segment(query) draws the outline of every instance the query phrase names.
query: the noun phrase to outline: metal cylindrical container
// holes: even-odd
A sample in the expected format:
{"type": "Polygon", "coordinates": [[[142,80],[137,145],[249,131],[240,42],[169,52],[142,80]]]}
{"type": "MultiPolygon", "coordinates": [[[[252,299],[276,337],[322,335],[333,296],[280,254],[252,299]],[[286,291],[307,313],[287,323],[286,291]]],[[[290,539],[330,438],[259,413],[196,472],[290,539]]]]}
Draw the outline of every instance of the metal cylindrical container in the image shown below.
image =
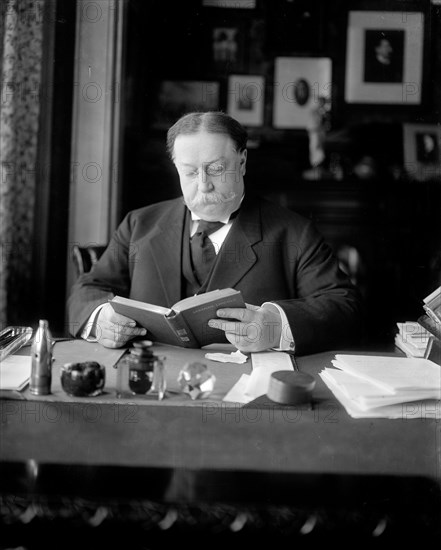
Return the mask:
{"type": "Polygon", "coordinates": [[[52,351],[53,343],[47,320],[40,320],[38,329],[35,334],[32,346],[32,364],[30,382],[30,392],[35,395],[46,395],[50,393],[51,389],[52,367],[52,351]]]}

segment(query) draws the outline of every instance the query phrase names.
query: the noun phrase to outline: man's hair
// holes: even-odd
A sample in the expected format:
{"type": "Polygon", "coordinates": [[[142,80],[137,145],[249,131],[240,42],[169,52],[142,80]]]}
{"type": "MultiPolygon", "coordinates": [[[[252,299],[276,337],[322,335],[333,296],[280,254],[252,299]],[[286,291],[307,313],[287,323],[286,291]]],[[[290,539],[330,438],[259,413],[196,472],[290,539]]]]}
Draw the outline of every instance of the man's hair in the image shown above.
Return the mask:
{"type": "Polygon", "coordinates": [[[168,130],[167,137],[167,152],[173,161],[173,151],[176,138],[180,135],[189,135],[196,134],[202,131],[215,134],[225,134],[229,136],[235,144],[237,151],[240,152],[246,148],[248,136],[247,132],[243,126],[236,120],[223,112],[217,111],[212,111],[208,112],[195,112],[189,113],[183,116],[168,130]]]}

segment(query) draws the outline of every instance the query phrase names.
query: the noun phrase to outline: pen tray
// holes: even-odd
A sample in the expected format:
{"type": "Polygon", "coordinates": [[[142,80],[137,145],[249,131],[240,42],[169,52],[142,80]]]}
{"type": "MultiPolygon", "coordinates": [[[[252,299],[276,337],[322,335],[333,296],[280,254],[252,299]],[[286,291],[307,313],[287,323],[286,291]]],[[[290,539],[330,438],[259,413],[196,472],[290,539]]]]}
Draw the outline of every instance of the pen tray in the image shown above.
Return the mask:
{"type": "Polygon", "coordinates": [[[1,361],[21,348],[31,339],[34,330],[30,327],[22,326],[8,326],[0,332],[0,361],[1,361]]]}

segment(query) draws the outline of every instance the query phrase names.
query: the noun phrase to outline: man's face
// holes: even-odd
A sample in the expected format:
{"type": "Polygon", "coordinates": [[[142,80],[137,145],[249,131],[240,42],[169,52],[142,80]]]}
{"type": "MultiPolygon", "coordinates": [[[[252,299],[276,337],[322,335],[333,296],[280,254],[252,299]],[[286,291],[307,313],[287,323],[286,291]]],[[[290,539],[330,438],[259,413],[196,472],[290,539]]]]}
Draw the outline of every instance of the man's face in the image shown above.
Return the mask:
{"type": "Polygon", "coordinates": [[[209,221],[218,221],[227,217],[238,208],[244,191],[244,180],[247,151],[236,152],[234,141],[227,134],[215,134],[202,131],[196,134],[188,135],[180,135],[176,138],[174,146],[174,162],[178,172],[182,191],[185,202],[190,210],[203,219],[209,221]]]}
{"type": "Polygon", "coordinates": [[[389,64],[391,62],[391,58],[393,50],[389,40],[385,39],[381,39],[380,44],[376,48],[377,57],[379,61],[385,64],[389,64]]]}

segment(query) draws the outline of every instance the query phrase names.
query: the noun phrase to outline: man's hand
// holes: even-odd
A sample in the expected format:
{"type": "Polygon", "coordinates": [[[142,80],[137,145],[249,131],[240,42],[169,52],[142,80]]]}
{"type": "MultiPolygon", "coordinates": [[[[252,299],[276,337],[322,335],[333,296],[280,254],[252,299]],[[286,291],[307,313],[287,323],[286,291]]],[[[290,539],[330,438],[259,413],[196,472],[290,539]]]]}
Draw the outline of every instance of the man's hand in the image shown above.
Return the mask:
{"type": "Polygon", "coordinates": [[[97,341],[104,346],[110,348],[118,348],[123,346],[131,339],[137,336],[147,334],[146,328],[136,327],[136,322],[133,320],[114,311],[110,304],[106,304],[101,310],[96,321],[95,332],[97,341]]]}
{"type": "Polygon", "coordinates": [[[226,308],[220,309],[216,312],[219,317],[229,319],[227,322],[222,319],[211,319],[208,323],[210,327],[224,330],[227,340],[237,347],[241,352],[256,352],[279,346],[282,329],[282,321],[279,312],[275,311],[271,308],[260,307],[248,304],[246,304],[246,308],[226,308]]]}

